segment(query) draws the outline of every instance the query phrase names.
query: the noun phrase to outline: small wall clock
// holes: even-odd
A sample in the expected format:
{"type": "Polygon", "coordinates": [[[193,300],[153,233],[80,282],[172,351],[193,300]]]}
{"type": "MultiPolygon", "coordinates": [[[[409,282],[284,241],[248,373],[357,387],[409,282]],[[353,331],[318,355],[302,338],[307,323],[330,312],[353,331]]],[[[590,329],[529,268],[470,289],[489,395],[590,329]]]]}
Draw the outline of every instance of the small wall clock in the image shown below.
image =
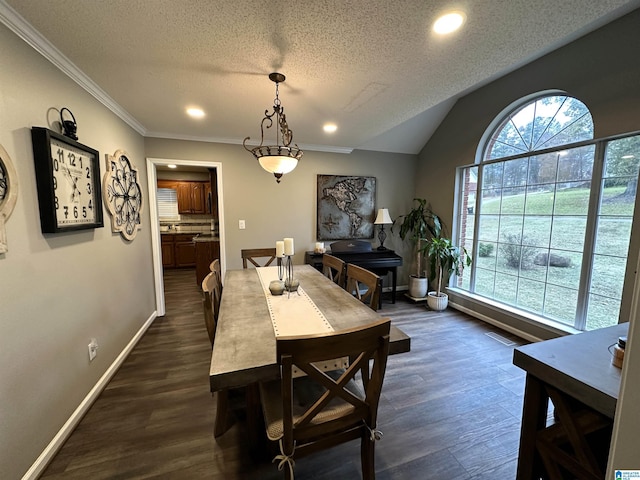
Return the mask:
{"type": "Polygon", "coordinates": [[[117,150],[113,156],[106,154],[106,161],[107,170],[104,176],[103,185],[104,202],[111,216],[112,232],[119,232],[126,240],[133,240],[140,228],[143,202],[142,197],[142,191],[138,182],[138,170],[130,161],[127,154],[122,150],[117,150]]]}
{"type": "Polygon", "coordinates": [[[0,254],[7,253],[8,249],[5,226],[5,222],[11,214],[16,203],[18,190],[17,175],[10,158],[4,149],[0,144],[0,254]]]}
{"type": "Polygon", "coordinates": [[[72,139],[42,127],[32,127],[32,138],[40,214],[41,228],[43,233],[54,233],[103,227],[103,220],[98,151],[79,143],[72,139]]]}

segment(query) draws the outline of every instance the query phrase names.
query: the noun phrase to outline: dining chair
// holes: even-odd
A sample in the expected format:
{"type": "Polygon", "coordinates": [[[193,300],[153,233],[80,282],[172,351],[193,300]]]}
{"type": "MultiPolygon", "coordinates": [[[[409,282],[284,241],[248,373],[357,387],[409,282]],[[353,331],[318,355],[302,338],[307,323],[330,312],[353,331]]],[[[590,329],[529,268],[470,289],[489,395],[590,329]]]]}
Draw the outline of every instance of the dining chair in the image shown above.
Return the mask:
{"type": "Polygon", "coordinates": [[[213,271],[221,272],[220,260],[218,259],[214,259],[210,264],[210,271],[215,272],[213,271]]]}
{"type": "Polygon", "coordinates": [[[223,286],[222,281],[222,276],[220,260],[219,259],[215,259],[211,262],[210,267],[210,271],[215,273],[217,277],[217,281],[216,285],[218,292],[219,298],[221,298],[223,286]]]}
{"type": "Polygon", "coordinates": [[[215,272],[211,272],[206,275],[202,282],[204,318],[211,345],[212,347],[214,342],[220,303],[218,284],[218,277],[215,272]]]}
{"type": "MultiPolygon", "coordinates": [[[[216,272],[212,271],[202,281],[204,318],[212,349],[215,341],[215,337],[221,297],[219,296],[218,279],[216,272]]],[[[216,392],[216,416],[214,428],[214,437],[218,437],[224,433],[230,428],[229,409],[229,391],[225,389],[216,392]]]]}
{"type": "Polygon", "coordinates": [[[344,280],[345,274],[346,263],[339,258],[328,254],[323,254],[322,260],[323,268],[323,273],[326,277],[330,278],[333,282],[344,288],[345,284],[344,280]]]}
{"type": "MultiPolygon", "coordinates": [[[[256,267],[269,266],[276,258],[276,251],[275,247],[271,248],[245,249],[241,249],[241,255],[244,269],[248,268],[248,261],[256,267]],[[260,263],[255,260],[259,258],[268,258],[268,259],[260,263]]],[[[280,260],[278,258],[278,263],[280,260]]]]}
{"type": "Polygon", "coordinates": [[[360,437],[362,476],[364,480],[375,479],[375,441],[381,439],[381,434],[377,429],[377,413],[389,348],[390,319],[382,319],[371,324],[346,330],[322,334],[276,338],[278,363],[281,367],[281,380],[260,383],[260,393],[268,440],[278,443],[280,452],[274,459],[287,480],[293,479],[295,461],[304,456],[360,437]],[[319,363],[341,357],[348,357],[350,361],[347,369],[330,372],[323,371],[319,363]],[[307,375],[294,378],[294,366],[307,375]]]}
{"type": "Polygon", "coordinates": [[[368,270],[356,265],[348,263],[346,270],[346,290],[354,295],[364,303],[368,305],[376,312],[380,305],[382,285],[381,277],[368,270]]]}

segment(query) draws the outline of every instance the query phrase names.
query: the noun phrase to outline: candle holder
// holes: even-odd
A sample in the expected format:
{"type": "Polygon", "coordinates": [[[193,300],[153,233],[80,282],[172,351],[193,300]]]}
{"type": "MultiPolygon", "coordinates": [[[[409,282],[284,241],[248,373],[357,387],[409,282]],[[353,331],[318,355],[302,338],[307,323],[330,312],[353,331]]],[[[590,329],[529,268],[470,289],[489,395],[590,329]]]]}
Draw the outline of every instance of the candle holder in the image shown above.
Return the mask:
{"type": "Polygon", "coordinates": [[[285,267],[284,266],[284,256],[277,258],[278,273],[278,277],[281,282],[283,280],[285,267]]]}
{"type": "Polygon", "coordinates": [[[278,272],[278,280],[271,281],[269,285],[269,289],[272,295],[277,296],[282,295],[285,289],[285,284],[283,280],[284,272],[283,257],[278,256],[277,260],[278,272]]]}
{"type": "Polygon", "coordinates": [[[291,292],[296,292],[300,295],[298,291],[299,284],[298,280],[294,278],[293,267],[293,263],[290,255],[286,255],[285,260],[286,278],[284,283],[285,289],[288,293],[288,297],[291,292]]]}
{"type": "Polygon", "coordinates": [[[285,288],[284,286],[284,282],[281,280],[274,280],[270,282],[269,287],[270,293],[275,296],[278,296],[283,294],[285,288]]]}

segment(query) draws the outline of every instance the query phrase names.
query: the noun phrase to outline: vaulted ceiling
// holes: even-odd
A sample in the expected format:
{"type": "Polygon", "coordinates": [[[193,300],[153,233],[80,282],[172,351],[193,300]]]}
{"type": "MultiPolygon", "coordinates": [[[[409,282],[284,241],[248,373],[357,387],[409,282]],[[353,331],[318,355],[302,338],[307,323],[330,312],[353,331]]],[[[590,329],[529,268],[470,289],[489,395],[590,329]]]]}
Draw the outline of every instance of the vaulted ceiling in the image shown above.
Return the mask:
{"type": "Polygon", "coordinates": [[[57,64],[145,136],[203,140],[240,144],[246,135],[259,142],[261,118],[274,102],[275,86],[267,75],[277,70],[288,77],[278,90],[295,141],[304,149],[348,152],[355,148],[417,154],[458,97],[639,7],[639,0],[397,0],[309,0],[297,1],[265,0],[112,0],[90,1],[66,0],[0,0],[0,20],[57,64]],[[441,37],[432,32],[432,24],[440,14],[453,10],[462,11],[467,19],[460,31],[441,37]],[[191,105],[205,110],[205,118],[190,119],[184,111],[191,105]],[[331,121],[339,127],[334,134],[326,134],[321,127],[331,121]]]}

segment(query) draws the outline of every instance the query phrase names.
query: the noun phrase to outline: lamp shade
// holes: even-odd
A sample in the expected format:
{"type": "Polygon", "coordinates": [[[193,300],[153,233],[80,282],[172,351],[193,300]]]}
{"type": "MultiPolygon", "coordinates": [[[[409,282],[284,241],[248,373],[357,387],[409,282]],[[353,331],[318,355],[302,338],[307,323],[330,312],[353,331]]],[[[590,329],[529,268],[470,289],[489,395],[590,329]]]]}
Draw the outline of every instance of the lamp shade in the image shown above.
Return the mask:
{"type": "Polygon", "coordinates": [[[286,174],[294,170],[298,162],[299,159],[281,155],[261,156],[258,160],[263,169],[271,173],[286,174]]]}
{"type": "Polygon", "coordinates": [[[389,213],[388,209],[384,208],[380,208],[382,209],[378,209],[377,216],[374,222],[374,224],[392,224],[393,222],[389,214],[389,213]]]}

